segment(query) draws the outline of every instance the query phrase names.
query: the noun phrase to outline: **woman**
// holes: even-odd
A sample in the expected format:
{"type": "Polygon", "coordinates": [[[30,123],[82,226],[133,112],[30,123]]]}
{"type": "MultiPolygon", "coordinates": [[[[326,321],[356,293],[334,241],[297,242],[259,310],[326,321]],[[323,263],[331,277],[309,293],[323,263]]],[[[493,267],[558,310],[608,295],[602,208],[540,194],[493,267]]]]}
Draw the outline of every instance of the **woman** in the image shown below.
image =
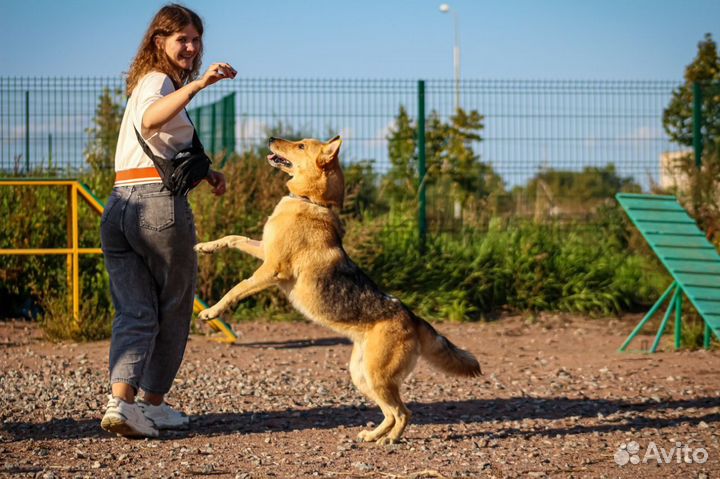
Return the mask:
{"type": "MultiPolygon", "coordinates": [[[[110,375],[112,391],[101,425],[103,429],[125,436],[157,436],[159,429],[188,427],[189,418],[163,402],[181,364],[188,336],[192,313],[197,270],[197,259],[193,247],[196,241],[192,212],[185,196],[174,196],[164,187],[151,159],[144,154],[136,134],[136,128],[156,155],[168,159],[191,145],[194,129],[184,109],[196,93],[220,80],[235,77],[236,71],[227,63],[213,64],[202,77],[197,78],[201,62],[203,25],[199,15],[184,7],[173,4],[161,8],[150,24],[130,69],[127,80],[128,103],[123,116],[115,158],[116,182],[101,221],[101,238],[106,267],[110,278],[112,298],[116,310],[110,349],[110,375]],[[143,390],[143,398],[135,401],[138,390],[143,390]]],[[[217,196],[225,193],[225,180],[223,174],[211,170],[206,179],[217,196]]]]}

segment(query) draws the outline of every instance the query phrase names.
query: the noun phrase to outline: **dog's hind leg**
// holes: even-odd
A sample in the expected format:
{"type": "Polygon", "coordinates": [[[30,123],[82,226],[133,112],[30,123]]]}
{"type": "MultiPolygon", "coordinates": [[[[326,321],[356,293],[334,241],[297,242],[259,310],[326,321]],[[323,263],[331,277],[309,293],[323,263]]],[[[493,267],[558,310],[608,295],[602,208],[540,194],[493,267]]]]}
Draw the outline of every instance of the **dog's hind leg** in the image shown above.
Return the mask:
{"type": "Polygon", "coordinates": [[[389,433],[385,431],[378,435],[377,444],[392,444],[397,443],[410,420],[411,413],[404,404],[400,396],[399,389],[399,385],[394,382],[388,382],[387,384],[383,384],[375,386],[375,394],[378,399],[378,403],[386,416],[390,413],[393,416],[392,427],[389,433]]]}
{"type": "Polygon", "coordinates": [[[378,438],[386,434],[394,425],[395,419],[393,414],[382,406],[375,395],[373,388],[368,382],[363,360],[364,354],[364,344],[355,343],[352,353],[349,367],[352,380],[354,384],[360,392],[380,406],[384,416],[382,423],[375,430],[364,430],[359,433],[357,439],[368,442],[374,441],[378,438]]]}
{"type": "Polygon", "coordinates": [[[403,381],[412,370],[419,356],[419,347],[414,328],[401,318],[397,320],[378,323],[366,336],[367,340],[364,350],[364,361],[366,376],[366,381],[372,390],[370,395],[379,405],[386,417],[382,424],[373,431],[365,434],[364,440],[368,441],[375,440],[380,444],[391,444],[397,442],[408,424],[411,416],[410,412],[403,402],[400,396],[400,387],[403,381]]]}
{"type": "Polygon", "coordinates": [[[230,248],[238,249],[253,256],[262,260],[264,259],[264,254],[263,245],[261,241],[254,240],[243,236],[235,235],[230,235],[214,241],[199,243],[194,246],[195,251],[202,253],[211,254],[221,249],[230,248]]]}
{"type": "Polygon", "coordinates": [[[357,436],[360,441],[369,442],[377,441],[383,444],[385,442],[380,442],[385,435],[392,429],[395,424],[395,418],[393,413],[386,406],[379,403],[382,413],[383,411],[384,418],[380,425],[372,430],[363,430],[357,436]]]}
{"type": "Polygon", "coordinates": [[[225,310],[233,308],[239,301],[272,285],[277,283],[278,279],[275,269],[264,264],[249,278],[242,281],[225,294],[221,300],[211,307],[200,312],[198,317],[202,320],[210,320],[219,317],[225,310]]]}

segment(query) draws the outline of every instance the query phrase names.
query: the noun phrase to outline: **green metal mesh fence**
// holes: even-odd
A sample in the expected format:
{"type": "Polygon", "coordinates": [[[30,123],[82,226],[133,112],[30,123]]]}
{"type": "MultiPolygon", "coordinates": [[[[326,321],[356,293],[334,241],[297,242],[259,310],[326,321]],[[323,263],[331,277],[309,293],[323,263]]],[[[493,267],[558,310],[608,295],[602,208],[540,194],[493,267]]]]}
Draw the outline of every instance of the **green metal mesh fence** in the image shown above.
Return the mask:
{"type": "Polygon", "coordinates": [[[211,153],[215,158],[220,160],[220,165],[224,166],[226,161],[235,150],[236,140],[235,120],[236,94],[233,92],[214,102],[187,110],[194,124],[199,137],[204,146],[206,151],[211,153]]]}
{"type": "MultiPolygon", "coordinates": [[[[662,158],[688,149],[670,140],[663,130],[662,117],[677,83],[664,81],[574,81],[466,80],[459,83],[459,104],[455,106],[456,86],[452,80],[426,81],[425,109],[427,113],[428,149],[436,148],[437,169],[433,171],[432,154],[428,152],[428,175],[440,186],[442,174],[452,178],[452,149],[444,150],[454,131],[453,118],[458,105],[466,112],[478,111],[481,127],[459,141],[486,167],[480,174],[497,179],[493,192],[497,203],[483,205],[516,214],[549,215],[566,213],[582,194],[592,191],[596,198],[610,197],[592,178],[646,190],[663,182],[662,158]],[[586,180],[578,180],[583,172],[588,172],[586,180]]],[[[242,152],[265,143],[268,134],[328,138],[338,133],[344,137],[343,160],[346,164],[369,163],[381,179],[395,169],[389,138],[404,135],[397,122],[402,107],[414,126],[418,108],[418,81],[410,80],[256,79],[244,78],[218,84],[200,93],[189,106],[206,148],[213,152],[242,152]]],[[[98,130],[93,120],[103,91],[118,105],[125,105],[121,78],[4,78],[0,78],[0,174],[34,174],[47,170],[75,170],[87,168],[84,152],[98,130]]],[[[439,218],[458,216],[459,198],[438,186],[430,195],[431,201],[448,204],[437,208],[439,218]]],[[[407,143],[415,142],[415,131],[407,130],[407,143]]]]}

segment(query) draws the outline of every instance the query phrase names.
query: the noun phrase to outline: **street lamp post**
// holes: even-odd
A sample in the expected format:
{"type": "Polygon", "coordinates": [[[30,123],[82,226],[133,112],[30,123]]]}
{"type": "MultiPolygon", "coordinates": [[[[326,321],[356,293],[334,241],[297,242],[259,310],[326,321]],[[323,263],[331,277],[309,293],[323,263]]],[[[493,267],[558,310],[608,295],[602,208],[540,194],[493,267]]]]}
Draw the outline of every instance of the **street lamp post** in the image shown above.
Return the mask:
{"type": "Polygon", "coordinates": [[[453,59],[454,70],[455,92],[455,112],[460,108],[460,53],[459,30],[459,18],[457,13],[453,8],[452,11],[448,4],[442,3],[439,8],[442,13],[446,13],[450,12],[453,14],[454,26],[454,36],[453,59]]]}

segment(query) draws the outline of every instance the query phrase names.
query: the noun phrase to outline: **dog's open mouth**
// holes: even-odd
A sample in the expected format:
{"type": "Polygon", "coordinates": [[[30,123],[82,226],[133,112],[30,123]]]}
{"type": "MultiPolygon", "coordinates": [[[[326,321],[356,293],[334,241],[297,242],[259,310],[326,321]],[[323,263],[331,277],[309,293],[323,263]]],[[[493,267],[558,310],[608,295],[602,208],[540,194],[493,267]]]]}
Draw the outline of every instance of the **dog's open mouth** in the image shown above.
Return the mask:
{"type": "Polygon", "coordinates": [[[291,168],[292,167],[292,163],[288,160],[274,153],[271,153],[271,154],[267,156],[267,160],[274,166],[283,166],[287,168],[291,168]]]}

